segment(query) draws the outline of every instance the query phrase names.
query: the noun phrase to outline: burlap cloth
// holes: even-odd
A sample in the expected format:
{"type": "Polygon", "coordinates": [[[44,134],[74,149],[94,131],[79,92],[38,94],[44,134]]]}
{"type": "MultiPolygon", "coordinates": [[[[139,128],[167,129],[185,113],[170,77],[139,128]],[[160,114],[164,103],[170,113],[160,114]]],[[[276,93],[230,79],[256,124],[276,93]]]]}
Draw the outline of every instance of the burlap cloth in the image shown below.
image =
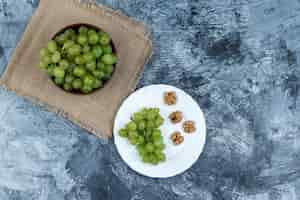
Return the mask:
{"type": "Polygon", "coordinates": [[[14,91],[18,94],[45,106],[50,110],[55,112],[78,124],[84,128],[98,136],[102,136],[111,137],[113,124],[114,116],[123,99],[131,93],[135,88],[139,75],[152,52],[152,46],[148,32],[142,24],[113,10],[97,4],[93,1],[67,0],[40,0],[39,6],[35,13],[13,55],[0,82],[1,86],[14,91]],[[103,88],[89,95],[79,95],[68,93],[59,88],[49,79],[48,75],[37,67],[39,62],[39,51],[42,47],[46,46],[48,41],[59,31],[72,24],[90,24],[100,28],[109,33],[113,39],[119,60],[112,78],[103,88]]]}

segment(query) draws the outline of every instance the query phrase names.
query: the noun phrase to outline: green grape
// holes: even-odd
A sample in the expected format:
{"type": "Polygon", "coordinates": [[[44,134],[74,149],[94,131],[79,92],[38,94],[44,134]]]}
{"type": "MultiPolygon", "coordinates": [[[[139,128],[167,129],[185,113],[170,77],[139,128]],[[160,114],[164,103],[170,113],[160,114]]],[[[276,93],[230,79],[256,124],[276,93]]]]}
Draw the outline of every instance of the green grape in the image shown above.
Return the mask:
{"type": "Polygon", "coordinates": [[[155,128],[155,125],[153,121],[148,121],[146,126],[148,126],[146,127],[150,129],[155,128]]]}
{"type": "Polygon", "coordinates": [[[80,54],[81,50],[81,49],[80,45],[75,44],[71,46],[68,50],[68,54],[71,56],[76,56],[80,54]]]}
{"type": "Polygon", "coordinates": [[[119,135],[122,137],[128,137],[128,133],[126,129],[120,129],[119,131],[119,135]]]}
{"type": "Polygon", "coordinates": [[[65,83],[72,84],[73,80],[75,79],[74,76],[70,75],[66,75],[65,78],[65,83]]]}
{"type": "Polygon", "coordinates": [[[96,68],[96,62],[95,61],[91,61],[86,64],[86,68],[91,71],[95,70],[96,68]]]}
{"type": "Polygon", "coordinates": [[[42,48],[40,51],[40,57],[42,58],[49,55],[49,51],[45,48],[42,48]]]}
{"type": "Polygon", "coordinates": [[[49,66],[47,69],[47,73],[48,73],[50,77],[55,76],[53,75],[54,67],[50,66],[49,66]]]}
{"type": "Polygon", "coordinates": [[[53,61],[52,60],[50,56],[44,56],[42,59],[43,62],[48,65],[49,64],[53,61]]]}
{"type": "Polygon", "coordinates": [[[84,54],[85,53],[90,52],[91,51],[91,47],[87,44],[85,45],[84,45],[82,50],[84,54]]]}
{"type": "Polygon", "coordinates": [[[93,90],[92,86],[86,85],[85,85],[81,88],[81,92],[85,93],[85,94],[89,93],[93,90]]]}
{"type": "Polygon", "coordinates": [[[117,63],[117,57],[113,54],[105,54],[101,57],[101,61],[105,64],[108,65],[112,65],[116,63],[117,63]]]}
{"type": "Polygon", "coordinates": [[[81,26],[78,31],[80,34],[87,34],[88,30],[88,28],[84,26],[81,26]]]}
{"type": "Polygon", "coordinates": [[[145,140],[144,141],[144,137],[140,135],[139,137],[138,135],[138,142],[139,144],[143,144],[145,140]]]}
{"type": "Polygon", "coordinates": [[[63,90],[70,91],[72,90],[72,87],[70,83],[64,83],[63,88],[65,89],[63,90]]]}
{"type": "Polygon", "coordinates": [[[83,56],[81,55],[77,56],[75,58],[75,62],[78,66],[79,65],[85,64],[85,60],[83,56]]]}
{"type": "Polygon", "coordinates": [[[67,39],[67,36],[65,34],[62,34],[58,35],[55,39],[55,40],[59,45],[63,45],[67,39]]]}
{"type": "Polygon", "coordinates": [[[144,121],[140,121],[138,124],[138,130],[144,130],[146,127],[146,123],[144,121]]]}
{"type": "Polygon", "coordinates": [[[67,60],[63,59],[59,62],[59,67],[60,67],[65,70],[67,70],[69,67],[69,62],[67,60]]]}
{"type": "Polygon", "coordinates": [[[114,69],[113,65],[105,65],[104,71],[106,74],[111,75],[114,69]]]}
{"type": "Polygon", "coordinates": [[[135,131],[128,130],[129,132],[128,133],[128,137],[131,138],[138,138],[138,133],[135,131]]]}
{"type": "Polygon", "coordinates": [[[136,123],[132,121],[128,123],[127,128],[132,131],[135,131],[137,128],[136,123]]]}
{"type": "Polygon", "coordinates": [[[53,75],[57,78],[64,78],[65,74],[65,71],[61,68],[59,67],[55,67],[53,73],[53,75]]]}
{"type": "Polygon", "coordinates": [[[86,35],[82,34],[83,35],[79,35],[77,38],[77,42],[81,45],[83,46],[83,45],[87,44],[88,40],[88,37],[86,35]]]}
{"type": "Polygon", "coordinates": [[[98,79],[95,79],[94,85],[93,88],[96,89],[102,87],[103,85],[102,81],[98,79]]]}
{"type": "Polygon", "coordinates": [[[103,54],[112,54],[113,52],[113,51],[112,47],[109,45],[105,46],[102,46],[103,54]]]}
{"type": "Polygon", "coordinates": [[[111,40],[110,36],[106,33],[102,33],[100,36],[100,40],[99,41],[101,45],[108,45],[111,41],[111,40]]]}
{"type": "Polygon", "coordinates": [[[89,34],[88,40],[89,44],[93,45],[97,44],[99,40],[99,36],[95,33],[96,34],[89,34]]]}
{"type": "Polygon", "coordinates": [[[42,69],[46,69],[48,65],[48,64],[42,61],[39,62],[39,67],[42,69]]]}
{"type": "Polygon", "coordinates": [[[161,143],[163,144],[161,144],[158,146],[155,147],[160,150],[164,150],[165,148],[165,144],[161,143]]]}
{"type": "Polygon", "coordinates": [[[157,129],[153,131],[152,136],[155,137],[161,137],[161,131],[158,129],[157,129]]]}
{"type": "Polygon", "coordinates": [[[92,51],[93,51],[94,54],[96,58],[102,57],[100,56],[103,54],[103,50],[102,50],[101,46],[94,46],[92,51]]]}
{"type": "Polygon", "coordinates": [[[83,81],[84,85],[88,86],[93,87],[95,80],[95,78],[93,76],[89,75],[85,75],[83,79],[83,81]]]}
{"type": "Polygon", "coordinates": [[[70,28],[71,29],[67,29],[64,33],[67,37],[71,37],[77,34],[75,32],[74,30],[70,28]]]}
{"type": "Polygon", "coordinates": [[[83,77],[86,73],[86,71],[84,67],[80,66],[76,66],[73,71],[73,74],[78,77],[83,77]]]}
{"type": "Polygon", "coordinates": [[[143,120],[143,116],[139,113],[134,113],[132,118],[134,118],[132,119],[136,122],[140,122],[139,121],[143,120]]]}
{"type": "Polygon", "coordinates": [[[88,32],[89,37],[90,35],[97,34],[97,32],[93,29],[89,29],[88,32]]]}
{"type": "Polygon", "coordinates": [[[51,40],[48,44],[48,49],[51,53],[55,53],[53,52],[57,51],[58,47],[57,48],[57,43],[55,41],[51,40]]]}
{"type": "Polygon", "coordinates": [[[93,61],[94,61],[94,54],[91,52],[88,52],[84,53],[83,57],[86,63],[93,61]]]}
{"type": "Polygon", "coordinates": [[[54,82],[58,85],[63,85],[64,83],[64,79],[62,78],[56,77],[54,80],[54,82]]]}
{"type": "Polygon", "coordinates": [[[151,143],[147,143],[145,147],[146,151],[150,153],[154,151],[154,149],[155,149],[153,144],[151,143]]]}
{"type": "Polygon", "coordinates": [[[156,127],[160,127],[162,124],[163,126],[164,120],[160,115],[155,121],[155,123],[156,127]]]}
{"type": "Polygon", "coordinates": [[[138,140],[135,136],[134,138],[129,138],[130,143],[133,145],[134,145],[138,144],[138,140]]]}
{"type": "Polygon", "coordinates": [[[157,155],[158,160],[162,162],[166,160],[166,157],[164,153],[162,152],[161,152],[158,154],[157,155]]]}
{"type": "Polygon", "coordinates": [[[151,154],[150,156],[150,160],[151,164],[157,165],[159,161],[158,160],[154,154],[151,154]]]}
{"type": "Polygon", "coordinates": [[[63,45],[63,49],[66,49],[67,50],[72,47],[75,43],[75,42],[71,40],[67,40],[63,45]]]}
{"type": "Polygon", "coordinates": [[[151,161],[151,158],[149,154],[145,154],[147,155],[144,155],[142,159],[143,159],[143,162],[148,163],[152,162],[151,161]]]}
{"type": "Polygon", "coordinates": [[[72,87],[77,90],[81,88],[82,87],[82,83],[81,79],[74,79],[72,83],[72,87]]]}
{"type": "Polygon", "coordinates": [[[61,59],[61,54],[57,51],[55,51],[52,56],[51,59],[52,62],[54,63],[58,63],[61,59]]]}
{"type": "Polygon", "coordinates": [[[163,143],[163,141],[161,140],[155,140],[154,143],[153,143],[156,148],[159,147],[161,147],[163,143]]]}
{"type": "Polygon", "coordinates": [[[97,62],[97,69],[101,70],[102,71],[106,70],[105,69],[105,64],[102,62],[97,62]]]}
{"type": "Polygon", "coordinates": [[[97,70],[93,70],[93,75],[99,79],[102,79],[104,77],[104,73],[100,70],[96,69],[97,70]]]}
{"type": "Polygon", "coordinates": [[[156,117],[156,113],[155,113],[151,111],[147,113],[147,120],[154,120],[156,117]]]}

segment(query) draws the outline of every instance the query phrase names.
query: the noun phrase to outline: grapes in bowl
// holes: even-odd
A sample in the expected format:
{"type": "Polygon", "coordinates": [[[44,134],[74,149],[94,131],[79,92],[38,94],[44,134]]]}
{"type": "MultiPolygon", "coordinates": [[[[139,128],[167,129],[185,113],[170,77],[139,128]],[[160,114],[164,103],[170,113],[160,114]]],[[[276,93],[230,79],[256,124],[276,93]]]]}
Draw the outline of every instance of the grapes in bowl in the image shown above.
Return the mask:
{"type": "Polygon", "coordinates": [[[46,47],[40,50],[40,61],[39,66],[46,71],[55,84],[64,90],[69,92],[87,94],[91,93],[98,89],[102,88],[105,83],[112,77],[117,61],[117,55],[111,38],[109,34],[99,29],[89,25],[74,25],[69,27],[68,27],[61,31],[50,41],[48,43],[46,47]]]}

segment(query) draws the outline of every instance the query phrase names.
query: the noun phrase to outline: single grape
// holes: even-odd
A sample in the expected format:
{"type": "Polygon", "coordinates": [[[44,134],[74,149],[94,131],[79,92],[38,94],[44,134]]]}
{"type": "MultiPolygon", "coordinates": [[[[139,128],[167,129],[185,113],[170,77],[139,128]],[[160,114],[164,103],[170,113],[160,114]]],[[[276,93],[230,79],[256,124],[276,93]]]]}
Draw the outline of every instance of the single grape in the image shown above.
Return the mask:
{"type": "Polygon", "coordinates": [[[55,75],[53,75],[54,67],[50,66],[47,68],[47,72],[51,78],[52,77],[55,75]]]}
{"type": "Polygon", "coordinates": [[[83,45],[87,44],[88,40],[88,37],[86,35],[82,34],[77,37],[77,41],[80,45],[85,46],[83,45]]]}
{"type": "Polygon", "coordinates": [[[128,137],[128,133],[126,129],[120,129],[119,131],[119,135],[122,137],[128,137]]]}
{"type": "Polygon", "coordinates": [[[92,92],[93,88],[92,87],[88,85],[84,85],[81,89],[81,92],[86,93],[86,94],[92,92]]]}
{"type": "Polygon", "coordinates": [[[81,26],[78,31],[80,34],[87,34],[88,30],[88,28],[84,26],[81,26]]]}
{"type": "Polygon", "coordinates": [[[84,54],[85,53],[90,52],[91,51],[91,47],[87,44],[85,45],[84,45],[82,50],[84,54]]]}
{"type": "Polygon", "coordinates": [[[42,48],[40,51],[40,57],[42,58],[49,55],[49,51],[45,48],[42,48]]]}
{"type": "Polygon", "coordinates": [[[68,54],[71,56],[76,56],[80,54],[81,50],[81,49],[80,45],[75,44],[71,46],[68,50],[68,54]]]}
{"type": "Polygon", "coordinates": [[[63,49],[66,49],[67,50],[72,47],[75,43],[75,42],[71,40],[67,40],[63,45],[63,49]]]}
{"type": "Polygon", "coordinates": [[[72,83],[72,87],[77,90],[81,88],[82,87],[82,83],[81,79],[74,79],[72,83]]]}
{"type": "Polygon", "coordinates": [[[93,87],[95,80],[95,78],[93,76],[89,75],[85,75],[83,79],[84,86],[85,85],[92,87],[93,87]]]}
{"type": "Polygon", "coordinates": [[[144,137],[140,135],[138,137],[138,142],[139,144],[143,144],[145,141],[144,137]]]}
{"type": "Polygon", "coordinates": [[[54,80],[54,82],[58,85],[63,85],[64,83],[64,79],[62,78],[56,77],[54,80]]]}
{"type": "Polygon", "coordinates": [[[76,33],[73,29],[69,28],[70,29],[65,30],[64,34],[68,37],[72,37],[72,36],[76,35],[76,33]]]}
{"type": "Polygon", "coordinates": [[[51,40],[48,44],[48,49],[51,53],[55,53],[53,52],[57,51],[57,47],[58,49],[57,44],[55,41],[51,40]]]}
{"type": "Polygon", "coordinates": [[[88,40],[89,44],[93,45],[97,44],[99,40],[99,36],[95,33],[96,34],[89,34],[88,40]]]}
{"type": "Polygon", "coordinates": [[[157,155],[158,160],[162,162],[166,160],[166,157],[164,153],[162,152],[161,152],[158,154],[157,155]]]}
{"type": "Polygon", "coordinates": [[[63,90],[70,91],[72,90],[72,87],[70,83],[64,83],[63,88],[65,89],[63,90]]]}
{"type": "Polygon", "coordinates": [[[103,85],[102,81],[98,79],[95,79],[93,88],[96,89],[102,87],[103,85]]]}
{"type": "Polygon", "coordinates": [[[108,45],[111,41],[111,40],[110,36],[106,33],[102,33],[100,36],[100,40],[99,41],[101,45],[108,45]]]}
{"type": "Polygon", "coordinates": [[[129,132],[128,133],[128,137],[131,138],[138,138],[138,133],[135,131],[128,130],[129,132]]]}
{"type": "Polygon", "coordinates": [[[161,127],[159,126],[163,125],[164,121],[164,119],[160,116],[156,119],[155,123],[156,127],[161,127]]]}
{"type": "Polygon", "coordinates": [[[64,68],[62,69],[67,70],[69,67],[69,62],[66,60],[64,59],[59,62],[59,67],[64,68]]]}
{"type": "Polygon", "coordinates": [[[114,70],[114,69],[113,65],[105,65],[104,72],[109,75],[111,75],[114,70]]]}
{"type": "Polygon", "coordinates": [[[93,61],[94,61],[94,54],[91,52],[88,52],[84,53],[83,57],[86,63],[93,61]]]}
{"type": "Polygon", "coordinates": [[[132,121],[128,123],[127,128],[132,131],[135,131],[137,128],[136,123],[132,121]]]}
{"type": "Polygon", "coordinates": [[[90,35],[97,34],[97,32],[93,29],[89,29],[88,32],[89,37],[90,35]]]}
{"type": "Polygon", "coordinates": [[[39,67],[42,69],[46,69],[48,65],[48,64],[42,61],[39,62],[39,67]]]}
{"type": "Polygon", "coordinates": [[[65,71],[61,68],[59,67],[55,67],[53,73],[53,75],[57,78],[64,78],[65,74],[65,71]]]}
{"type": "Polygon", "coordinates": [[[107,46],[102,46],[103,54],[112,54],[113,50],[111,46],[109,45],[105,45],[107,46]]]}
{"type": "Polygon", "coordinates": [[[75,78],[75,77],[69,74],[65,76],[65,83],[72,84],[72,83],[75,78]]]}
{"type": "Polygon", "coordinates": [[[84,67],[80,66],[76,66],[73,71],[73,74],[78,77],[83,77],[86,73],[86,71],[84,67]]]}
{"type": "Polygon", "coordinates": [[[85,60],[83,56],[81,55],[79,55],[75,57],[75,62],[78,66],[79,65],[85,64],[85,60]]]}
{"type": "Polygon", "coordinates": [[[151,129],[155,128],[155,125],[153,121],[148,121],[146,127],[147,125],[147,128],[151,129]]]}
{"type": "Polygon", "coordinates": [[[146,151],[150,153],[154,151],[154,149],[155,149],[153,144],[151,143],[147,143],[145,147],[146,151]]]}
{"type": "Polygon", "coordinates": [[[105,64],[102,62],[97,62],[97,69],[101,70],[102,71],[106,70],[105,69],[105,64]]]}
{"type": "Polygon", "coordinates": [[[138,124],[138,129],[140,130],[144,130],[146,128],[146,124],[145,121],[140,121],[138,124]]]}
{"type": "Polygon", "coordinates": [[[96,68],[96,62],[95,61],[91,61],[86,64],[86,68],[91,71],[95,70],[96,68]]]}
{"type": "Polygon", "coordinates": [[[116,63],[117,61],[117,57],[113,54],[105,54],[101,57],[101,61],[105,64],[108,65],[112,65],[116,63]]]}
{"type": "Polygon", "coordinates": [[[103,54],[103,50],[102,50],[101,46],[94,46],[92,51],[93,51],[94,54],[96,58],[102,57],[100,56],[103,54]]]}
{"type": "Polygon", "coordinates": [[[54,63],[58,63],[61,59],[61,54],[57,51],[55,51],[52,56],[51,59],[52,62],[54,63]]]}
{"type": "Polygon", "coordinates": [[[48,65],[49,64],[53,61],[52,60],[50,56],[47,55],[43,57],[42,60],[44,63],[48,65]]]}
{"type": "Polygon", "coordinates": [[[93,70],[93,75],[99,79],[102,79],[104,77],[104,73],[100,70],[96,69],[97,70],[93,70]]]}

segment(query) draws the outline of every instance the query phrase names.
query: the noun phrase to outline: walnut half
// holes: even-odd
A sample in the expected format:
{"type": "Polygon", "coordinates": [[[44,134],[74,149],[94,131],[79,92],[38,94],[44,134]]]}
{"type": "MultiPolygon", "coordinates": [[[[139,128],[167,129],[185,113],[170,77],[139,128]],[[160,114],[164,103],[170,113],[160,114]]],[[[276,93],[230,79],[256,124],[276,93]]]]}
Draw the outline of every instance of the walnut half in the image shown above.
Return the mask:
{"type": "Polygon", "coordinates": [[[165,104],[170,105],[175,105],[177,102],[177,96],[175,92],[171,91],[169,92],[165,92],[164,95],[164,100],[165,104]]]}
{"type": "Polygon", "coordinates": [[[188,133],[192,133],[196,131],[196,128],[195,123],[196,122],[192,121],[188,120],[190,121],[185,121],[183,124],[183,126],[184,132],[188,133]]]}
{"type": "Polygon", "coordinates": [[[174,132],[171,136],[171,139],[175,145],[179,145],[179,144],[183,143],[184,139],[184,138],[179,131],[174,132]]]}
{"type": "Polygon", "coordinates": [[[183,117],[183,113],[180,111],[176,111],[174,112],[169,115],[169,120],[170,118],[171,122],[175,124],[176,123],[178,123],[182,121],[183,117]]]}

